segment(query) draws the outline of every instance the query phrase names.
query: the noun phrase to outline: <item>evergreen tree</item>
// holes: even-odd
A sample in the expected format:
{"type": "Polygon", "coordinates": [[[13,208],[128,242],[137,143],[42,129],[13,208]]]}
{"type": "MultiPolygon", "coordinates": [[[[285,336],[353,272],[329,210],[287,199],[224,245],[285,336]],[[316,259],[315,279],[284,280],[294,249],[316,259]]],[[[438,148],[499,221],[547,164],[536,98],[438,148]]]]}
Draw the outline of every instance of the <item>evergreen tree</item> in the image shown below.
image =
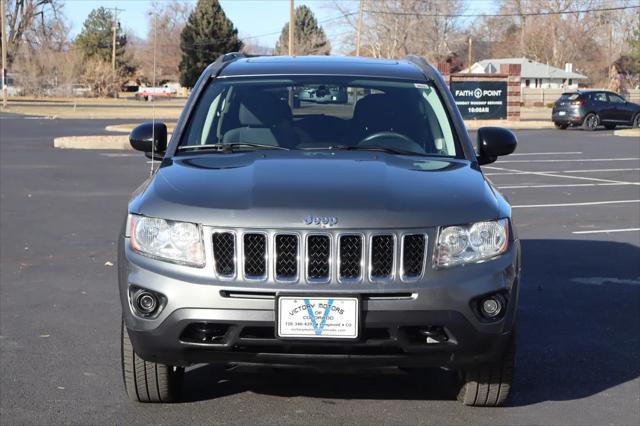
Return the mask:
{"type": "Polygon", "coordinates": [[[179,65],[181,86],[193,87],[203,70],[221,55],[229,52],[240,51],[244,44],[238,39],[237,31],[232,23],[227,17],[217,0],[198,0],[196,7],[190,15],[187,24],[181,34],[180,47],[182,51],[182,59],[179,65]]]}
{"type": "Polygon", "coordinates": [[[86,59],[97,59],[101,61],[111,63],[112,57],[112,27],[116,24],[116,64],[117,68],[128,65],[125,59],[125,47],[127,43],[127,38],[121,29],[120,24],[114,22],[114,17],[111,11],[103,7],[99,7],[91,12],[83,24],[83,28],[79,35],[75,39],[74,44],[86,59]]]}
{"type": "MultiPolygon", "coordinates": [[[[309,7],[305,5],[300,5],[295,10],[294,50],[295,55],[329,55],[331,50],[330,42],[327,39],[323,29],[318,23],[313,13],[309,7]]],[[[285,23],[280,36],[275,48],[275,54],[280,55],[288,55],[289,23],[285,23]]]]}

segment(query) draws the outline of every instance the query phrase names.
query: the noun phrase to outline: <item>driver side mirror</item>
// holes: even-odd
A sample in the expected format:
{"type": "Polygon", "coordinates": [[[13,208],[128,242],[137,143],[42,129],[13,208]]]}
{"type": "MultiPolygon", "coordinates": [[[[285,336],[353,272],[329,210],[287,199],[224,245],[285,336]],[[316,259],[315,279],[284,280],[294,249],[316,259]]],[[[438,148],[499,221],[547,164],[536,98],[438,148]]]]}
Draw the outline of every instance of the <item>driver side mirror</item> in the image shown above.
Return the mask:
{"type": "Polygon", "coordinates": [[[162,122],[146,122],[135,127],[129,135],[129,140],[132,147],[136,150],[144,152],[147,157],[151,158],[153,152],[154,159],[161,160],[167,148],[167,126],[162,122]]]}
{"type": "Polygon", "coordinates": [[[477,142],[478,150],[477,157],[479,165],[489,164],[495,162],[498,156],[502,156],[510,154],[516,149],[517,143],[517,139],[513,132],[507,129],[498,127],[483,127],[477,130],[477,142]]]}

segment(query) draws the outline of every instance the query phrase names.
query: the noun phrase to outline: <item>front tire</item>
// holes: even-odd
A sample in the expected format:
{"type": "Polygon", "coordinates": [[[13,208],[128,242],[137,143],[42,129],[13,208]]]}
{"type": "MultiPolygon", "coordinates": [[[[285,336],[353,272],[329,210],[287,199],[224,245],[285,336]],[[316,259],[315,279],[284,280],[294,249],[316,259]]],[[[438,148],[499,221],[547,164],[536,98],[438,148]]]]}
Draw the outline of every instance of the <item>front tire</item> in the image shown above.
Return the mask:
{"type": "Polygon", "coordinates": [[[632,126],[635,128],[640,128],[640,112],[638,115],[637,113],[633,121],[632,126]]]}
{"type": "Polygon", "coordinates": [[[130,399],[135,402],[152,403],[168,403],[178,401],[180,396],[184,372],[183,368],[145,361],[136,354],[131,343],[127,330],[123,321],[121,332],[121,363],[125,389],[130,399]]]}
{"type": "Polygon", "coordinates": [[[507,348],[499,361],[489,364],[485,364],[472,367],[466,369],[461,372],[461,386],[458,395],[458,400],[467,406],[486,407],[494,407],[503,405],[509,394],[512,385],[515,362],[515,334],[510,340],[507,348]]]}
{"type": "Polygon", "coordinates": [[[595,131],[599,124],[599,120],[598,116],[594,113],[589,113],[584,119],[582,125],[583,129],[591,131],[595,131]]]}

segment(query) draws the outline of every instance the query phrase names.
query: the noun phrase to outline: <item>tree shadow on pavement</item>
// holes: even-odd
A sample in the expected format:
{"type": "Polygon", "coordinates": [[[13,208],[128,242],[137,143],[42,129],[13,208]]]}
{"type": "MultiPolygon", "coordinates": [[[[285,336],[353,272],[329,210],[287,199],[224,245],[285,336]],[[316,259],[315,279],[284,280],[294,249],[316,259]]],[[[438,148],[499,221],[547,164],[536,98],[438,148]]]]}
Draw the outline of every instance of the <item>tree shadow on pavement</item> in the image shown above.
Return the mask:
{"type": "MultiPolygon", "coordinates": [[[[518,317],[518,349],[515,382],[507,406],[521,406],[543,402],[581,399],[640,377],[640,340],[638,333],[640,325],[640,248],[631,244],[602,241],[568,240],[522,240],[523,268],[518,317]]],[[[454,400],[456,396],[455,374],[436,369],[418,370],[409,374],[398,370],[320,371],[296,368],[244,367],[228,370],[218,366],[203,366],[188,370],[185,379],[185,402],[192,402],[245,392],[289,397],[300,396],[333,399],[427,400],[454,400]]]]}

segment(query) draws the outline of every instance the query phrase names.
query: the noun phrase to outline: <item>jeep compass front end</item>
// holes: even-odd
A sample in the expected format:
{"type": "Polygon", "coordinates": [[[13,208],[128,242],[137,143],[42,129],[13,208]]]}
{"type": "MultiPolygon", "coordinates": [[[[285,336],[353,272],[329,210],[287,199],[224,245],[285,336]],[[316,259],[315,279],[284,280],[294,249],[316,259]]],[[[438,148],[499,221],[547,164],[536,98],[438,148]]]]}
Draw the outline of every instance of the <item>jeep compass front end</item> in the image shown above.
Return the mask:
{"type": "Polygon", "coordinates": [[[476,153],[453,100],[440,75],[420,58],[410,57],[401,61],[327,57],[246,57],[226,54],[206,69],[193,90],[168,145],[163,123],[145,123],[131,133],[131,145],[161,162],[155,174],[138,189],[131,200],[119,244],[119,285],[123,309],[122,352],[126,390],[134,401],[169,402],[178,399],[183,368],[196,363],[350,366],[440,367],[460,371],[459,399],[467,405],[501,405],[509,394],[516,350],[514,333],[521,254],[508,203],[484,177],[479,167],[515,150],[516,141],[511,131],[495,128],[480,128],[476,153]]]}

